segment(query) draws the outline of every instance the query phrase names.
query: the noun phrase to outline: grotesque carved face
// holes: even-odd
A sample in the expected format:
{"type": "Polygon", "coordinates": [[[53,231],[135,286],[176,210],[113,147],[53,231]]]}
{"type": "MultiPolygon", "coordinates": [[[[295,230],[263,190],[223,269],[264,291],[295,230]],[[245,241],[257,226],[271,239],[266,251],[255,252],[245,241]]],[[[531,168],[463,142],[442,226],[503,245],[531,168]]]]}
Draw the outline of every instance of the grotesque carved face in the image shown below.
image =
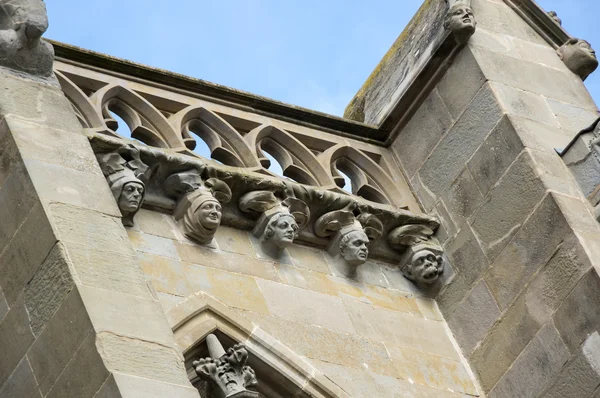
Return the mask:
{"type": "Polygon", "coordinates": [[[202,226],[207,229],[216,229],[220,225],[222,213],[222,208],[219,202],[215,199],[211,199],[205,201],[198,210],[197,215],[202,226]]]}
{"type": "Polygon", "coordinates": [[[449,9],[444,25],[445,27],[451,31],[459,41],[466,42],[471,35],[475,32],[476,26],[476,21],[472,9],[464,3],[458,3],[449,9]]]}
{"type": "Polygon", "coordinates": [[[139,209],[143,197],[144,191],[144,187],[142,184],[135,182],[129,182],[124,185],[121,194],[118,201],[118,205],[121,211],[125,214],[135,212],[139,209]]]}
{"type": "Polygon", "coordinates": [[[363,231],[352,231],[343,237],[340,246],[340,253],[343,258],[348,264],[357,266],[363,264],[368,259],[368,253],[369,239],[363,231]]]}
{"type": "Polygon", "coordinates": [[[443,261],[442,257],[428,250],[424,250],[414,255],[411,262],[405,271],[405,275],[410,279],[417,282],[429,284],[437,280],[443,271],[443,261]]]}
{"type": "Polygon", "coordinates": [[[282,248],[292,243],[298,233],[299,228],[293,216],[288,214],[279,214],[272,217],[267,226],[263,238],[263,242],[270,242],[277,247],[282,248]]]}
{"type": "Polygon", "coordinates": [[[579,39],[572,39],[558,49],[558,54],[568,68],[574,73],[578,75],[583,79],[584,79],[598,67],[598,62],[595,51],[592,48],[589,42],[579,39]]]}

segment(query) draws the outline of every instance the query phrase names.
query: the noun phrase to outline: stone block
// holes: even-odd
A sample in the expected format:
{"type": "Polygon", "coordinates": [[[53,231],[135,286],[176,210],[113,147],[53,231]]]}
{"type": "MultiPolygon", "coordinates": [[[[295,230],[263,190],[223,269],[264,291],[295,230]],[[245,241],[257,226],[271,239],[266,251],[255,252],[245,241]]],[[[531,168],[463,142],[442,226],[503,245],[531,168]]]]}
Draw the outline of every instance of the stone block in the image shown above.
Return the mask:
{"type": "Polygon", "coordinates": [[[490,270],[484,277],[501,310],[504,311],[515,299],[541,267],[545,265],[556,252],[558,247],[569,234],[570,230],[568,224],[552,196],[547,195],[531,216],[494,262],[490,270]]]}
{"type": "Polygon", "coordinates": [[[287,250],[292,259],[293,265],[297,267],[313,271],[327,274],[331,272],[322,250],[310,248],[298,245],[289,245],[287,250]]]}
{"type": "Polygon", "coordinates": [[[2,322],[2,321],[9,310],[9,307],[5,297],[4,298],[4,293],[3,295],[2,291],[0,287],[0,322],[2,322]]]}
{"type": "Polygon", "coordinates": [[[519,355],[541,328],[541,324],[531,312],[524,296],[520,296],[513,306],[506,311],[502,317],[489,331],[479,345],[469,357],[469,362],[474,372],[479,378],[481,386],[486,393],[490,391],[519,355]]]}
{"type": "MultiPolygon", "coordinates": [[[[514,43],[516,38],[510,36],[489,31],[478,26],[474,34],[468,42],[469,47],[477,47],[515,57],[521,57],[514,43]]],[[[480,75],[481,71],[479,71],[480,75]]]]}
{"type": "Polygon", "coordinates": [[[126,232],[122,225],[121,218],[108,216],[97,212],[86,209],[58,203],[53,203],[48,206],[50,216],[53,221],[53,226],[60,240],[65,242],[65,246],[70,246],[69,243],[78,245],[81,249],[103,251],[109,249],[113,252],[132,256],[134,252],[126,232]]]}
{"type": "Polygon", "coordinates": [[[522,117],[513,115],[509,115],[508,117],[525,147],[549,153],[556,153],[556,149],[561,150],[566,147],[571,140],[573,135],[568,132],[564,131],[557,127],[554,127],[522,117]]]}
{"type": "Polygon", "coordinates": [[[176,224],[172,217],[168,215],[155,211],[144,209],[140,209],[135,216],[135,224],[134,229],[138,230],[147,234],[159,236],[168,239],[176,240],[177,236],[174,231],[176,224]]]}
{"type": "MultiPolygon", "coordinates": [[[[488,80],[536,95],[544,102],[541,96],[554,99],[593,111],[597,109],[588,91],[577,76],[567,71],[563,72],[546,66],[478,48],[474,48],[473,53],[481,68],[482,72],[488,80]]],[[[537,120],[535,117],[529,117],[537,120]]]]}
{"type": "Polygon", "coordinates": [[[481,247],[470,226],[465,225],[453,239],[449,241],[446,247],[446,253],[450,262],[457,273],[459,273],[467,284],[471,285],[482,276],[489,267],[489,263],[481,247]]]}
{"type": "Polygon", "coordinates": [[[444,321],[443,316],[440,311],[435,300],[427,298],[415,298],[419,311],[424,318],[431,320],[444,321]]]}
{"type": "Polygon", "coordinates": [[[169,258],[179,260],[179,256],[173,240],[154,235],[139,232],[131,230],[126,231],[134,248],[138,252],[146,253],[169,258]]]}
{"type": "Polygon", "coordinates": [[[570,293],[553,316],[555,325],[570,351],[574,352],[588,336],[600,327],[600,311],[593,311],[589,309],[600,308],[600,278],[597,270],[591,269],[579,282],[575,288],[570,293]]]}
{"type": "Polygon", "coordinates": [[[33,333],[37,337],[67,296],[70,291],[74,288],[75,284],[70,273],[67,255],[62,245],[58,242],[44,261],[39,270],[30,282],[26,286],[24,294],[24,302],[28,312],[33,333]]]}
{"type": "Polygon", "coordinates": [[[411,181],[411,185],[421,205],[425,211],[431,211],[434,207],[437,201],[437,195],[426,187],[423,182],[419,174],[416,174],[414,178],[411,181]]]}
{"type": "Polygon", "coordinates": [[[48,398],[63,398],[67,397],[90,398],[94,397],[109,375],[102,358],[96,345],[96,336],[92,330],[87,336],[50,391],[46,396],[48,398]]]}
{"type": "Polygon", "coordinates": [[[403,293],[407,295],[416,296],[422,296],[423,294],[420,288],[412,282],[407,279],[399,269],[398,267],[394,266],[386,265],[382,265],[382,271],[388,282],[391,288],[403,293]]]}
{"type": "Polygon", "coordinates": [[[177,252],[182,261],[204,266],[247,275],[255,276],[259,278],[277,281],[280,280],[273,260],[264,260],[258,259],[253,253],[253,256],[245,256],[233,253],[220,252],[207,247],[196,245],[191,245],[183,243],[175,242],[177,252]]]}
{"type": "Polygon", "coordinates": [[[577,133],[588,127],[597,119],[599,115],[597,110],[591,110],[582,108],[563,102],[547,98],[546,101],[554,114],[561,128],[568,136],[572,137],[577,133]]]}
{"type": "Polygon", "coordinates": [[[33,277],[56,242],[56,238],[51,226],[42,206],[38,203],[33,208],[21,226],[0,257],[0,284],[8,304],[11,307],[26,285],[33,277]]]}
{"type": "Polygon", "coordinates": [[[66,299],[27,353],[40,390],[44,396],[48,393],[88,335],[93,331],[91,322],[86,309],[77,290],[73,290],[66,299]]]}
{"type": "Polygon", "coordinates": [[[434,235],[435,238],[444,246],[449,239],[455,235],[458,230],[451,217],[444,203],[440,200],[436,206],[435,211],[437,214],[433,215],[436,216],[440,222],[440,226],[434,235]]]}
{"type": "Polygon", "coordinates": [[[0,102],[0,114],[9,121],[13,119],[24,120],[51,128],[69,131],[81,131],[81,125],[78,120],[70,102],[66,98],[59,87],[42,83],[35,82],[30,79],[12,76],[3,71],[0,88],[4,94],[0,102]]]}
{"type": "Polygon", "coordinates": [[[23,302],[21,298],[12,305],[10,310],[0,324],[0,356],[2,359],[0,362],[0,385],[3,385],[8,379],[25,355],[35,338],[31,330],[27,313],[23,302]]]}
{"type": "Polygon", "coordinates": [[[513,55],[518,57],[526,61],[540,64],[546,67],[557,69],[565,73],[569,71],[553,47],[545,43],[543,44],[539,44],[529,41],[516,38],[512,38],[512,42],[517,54],[513,55]]]}
{"type": "Polygon", "coordinates": [[[346,333],[355,333],[355,330],[342,302],[340,299],[332,296],[265,280],[259,280],[258,284],[264,298],[269,308],[270,313],[281,318],[317,325],[336,331],[346,333]]]}
{"type": "Polygon", "coordinates": [[[433,90],[421,105],[408,123],[402,130],[391,146],[392,149],[402,164],[407,175],[412,178],[416,172],[425,161],[442,136],[447,132],[453,122],[452,117],[438,94],[437,90],[433,90]]]}
{"type": "Polygon", "coordinates": [[[0,391],[0,398],[43,398],[37,386],[36,380],[34,376],[27,358],[23,358],[11,376],[0,391]]]}
{"type": "Polygon", "coordinates": [[[257,256],[250,240],[250,235],[248,231],[241,230],[234,228],[224,226],[220,226],[217,230],[215,238],[219,247],[222,251],[240,254],[254,257],[257,256]]]}
{"type": "Polygon", "coordinates": [[[501,314],[496,303],[484,281],[480,281],[473,289],[469,295],[459,306],[448,319],[448,324],[465,355],[469,355],[484,337],[495,322],[499,319],[501,314]]]}
{"type": "Polygon", "coordinates": [[[458,229],[475,212],[483,201],[483,197],[468,168],[465,168],[451,184],[444,194],[442,195],[442,199],[458,229]]]}
{"type": "Polygon", "coordinates": [[[556,329],[550,324],[544,326],[511,367],[489,394],[490,398],[518,397],[529,398],[538,397],[545,385],[552,380],[570,356],[556,329]]]}
{"type": "Polygon", "coordinates": [[[0,190],[0,219],[3,221],[0,224],[0,251],[4,250],[7,245],[31,211],[34,205],[39,202],[34,188],[27,173],[18,165],[14,165],[11,172],[9,173],[0,190]]]}
{"type": "Polygon", "coordinates": [[[553,379],[545,391],[539,397],[548,398],[581,397],[591,397],[600,386],[600,335],[596,332],[587,338],[583,345],[579,348],[577,352],[553,379]]]}
{"type": "Polygon", "coordinates": [[[442,139],[418,173],[424,186],[436,195],[441,194],[460,172],[500,119],[503,114],[488,84],[481,88],[468,107],[446,135],[442,139]]]}
{"type": "Polygon", "coordinates": [[[59,130],[35,123],[30,123],[20,120],[10,118],[7,123],[18,147],[22,158],[69,168],[86,174],[102,176],[102,172],[86,136],[80,133],[81,129],[71,130],[59,130]]]}
{"type": "Polygon", "coordinates": [[[448,389],[458,392],[473,395],[477,395],[477,390],[468,372],[461,362],[423,352],[410,348],[386,344],[398,373],[397,377],[406,380],[411,380],[415,383],[441,389],[448,389]]]}
{"type": "Polygon", "coordinates": [[[4,183],[10,174],[18,168],[18,169],[24,172],[23,160],[20,153],[19,153],[13,136],[9,130],[6,120],[5,118],[0,123],[0,141],[2,144],[2,151],[0,151],[0,188],[4,183]]]}
{"type": "MultiPolygon", "coordinates": [[[[486,81],[477,62],[474,57],[472,51],[466,46],[457,56],[453,61],[452,64],[438,84],[437,89],[442,100],[454,120],[457,120],[473,99],[486,81]]],[[[470,41],[476,40],[477,32],[470,41]]]]}
{"type": "Polygon", "coordinates": [[[119,388],[116,383],[114,379],[114,375],[110,373],[108,377],[99,390],[93,398],[123,398],[123,396],[119,390],[119,388]]]}
{"type": "Polygon", "coordinates": [[[173,295],[165,293],[157,292],[157,295],[162,308],[165,313],[166,313],[177,305],[184,301],[183,297],[173,295]]]}
{"type": "Polygon", "coordinates": [[[497,97],[500,105],[504,111],[509,115],[532,119],[537,122],[556,128],[560,127],[558,123],[543,96],[506,85],[493,82],[488,83],[497,97]]]}
{"type": "Polygon", "coordinates": [[[513,163],[499,182],[491,191],[485,202],[474,216],[472,224],[472,228],[488,258],[492,261],[496,258],[512,238],[545,194],[545,188],[537,175],[533,162],[528,153],[522,153],[513,163]]]}
{"type": "Polygon", "coordinates": [[[129,375],[177,385],[188,386],[189,382],[186,373],[184,362],[175,349],[158,344],[103,332],[98,334],[96,344],[109,371],[113,373],[121,373],[129,375]]]}
{"type": "Polygon", "coordinates": [[[458,360],[459,356],[449,338],[443,323],[407,314],[374,307],[370,305],[351,300],[344,300],[347,311],[358,334],[377,341],[414,348],[422,351],[452,359],[458,360]]]}
{"type": "Polygon", "coordinates": [[[481,193],[486,196],[491,187],[495,185],[522,150],[523,146],[509,119],[505,115],[494,129],[483,144],[477,151],[468,163],[468,167],[481,193]]]}
{"type": "MultiPolygon", "coordinates": [[[[178,385],[167,383],[157,381],[153,379],[139,377],[117,373],[114,373],[112,376],[118,389],[120,396],[124,398],[133,398],[137,397],[152,398],[164,398],[168,397],[179,398],[199,398],[199,394],[197,390],[191,386],[189,382],[185,385],[178,385]]],[[[107,398],[112,398],[113,396],[106,395],[107,398]]]]}
{"type": "Polygon", "coordinates": [[[536,165],[537,171],[542,181],[547,189],[567,195],[575,197],[580,197],[580,191],[575,180],[565,165],[563,161],[557,153],[549,153],[533,150],[529,150],[529,152],[536,165]]]}
{"type": "Polygon", "coordinates": [[[159,343],[166,346],[173,345],[173,337],[171,329],[168,325],[163,311],[158,301],[145,299],[125,294],[84,286],[79,286],[80,293],[96,332],[108,332],[128,337],[142,339],[146,341],[159,343]]]}
{"type": "Polygon", "coordinates": [[[447,318],[455,311],[458,306],[467,296],[472,288],[472,284],[468,283],[461,274],[455,274],[454,278],[450,281],[436,298],[437,303],[442,313],[447,318]]]}

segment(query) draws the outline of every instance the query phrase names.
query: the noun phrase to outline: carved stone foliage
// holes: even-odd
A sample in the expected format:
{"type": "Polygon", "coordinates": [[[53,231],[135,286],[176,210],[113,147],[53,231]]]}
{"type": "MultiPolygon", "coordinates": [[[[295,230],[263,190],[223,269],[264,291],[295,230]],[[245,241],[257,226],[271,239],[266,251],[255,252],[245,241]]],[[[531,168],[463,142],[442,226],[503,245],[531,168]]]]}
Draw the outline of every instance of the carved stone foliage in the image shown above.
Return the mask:
{"type": "MultiPolygon", "coordinates": [[[[351,193],[376,203],[391,204],[400,207],[406,207],[410,193],[401,191],[385,166],[369,152],[356,148],[347,143],[328,142],[323,138],[319,138],[319,146],[325,148],[318,151],[309,147],[306,140],[301,141],[295,133],[269,124],[248,123],[248,131],[240,131],[221,115],[202,106],[188,106],[176,111],[168,112],[153,105],[147,97],[138,92],[117,84],[107,84],[99,88],[92,83],[85,85],[67,73],[57,72],[57,77],[66,96],[70,100],[83,127],[90,133],[97,133],[116,138],[125,138],[119,133],[128,129],[132,138],[152,147],[165,149],[170,152],[200,158],[193,150],[200,139],[208,146],[211,158],[227,166],[278,178],[270,169],[271,161],[268,154],[280,164],[284,176],[298,183],[343,193],[344,179],[340,172],[346,174],[352,181],[351,193]],[[127,126],[119,126],[113,115],[118,115],[127,126]]],[[[208,164],[217,164],[209,160],[208,164]]]]}
{"type": "Polygon", "coordinates": [[[123,224],[128,227],[132,227],[134,224],[133,218],[141,206],[145,197],[146,189],[144,181],[148,179],[150,175],[150,171],[147,165],[142,162],[140,158],[140,153],[138,149],[131,145],[127,145],[119,148],[113,152],[98,154],[96,155],[104,175],[108,182],[122,215],[123,224]]]}
{"type": "Polygon", "coordinates": [[[258,384],[254,370],[246,364],[248,357],[248,352],[244,345],[237,344],[229,348],[226,352],[216,336],[211,334],[206,337],[210,357],[206,358],[202,358],[193,362],[197,375],[203,379],[209,381],[213,387],[212,391],[216,392],[219,398],[259,398],[258,392],[253,390],[258,384]]]}
{"type": "Polygon", "coordinates": [[[599,63],[595,52],[592,48],[589,42],[581,39],[571,38],[556,51],[558,55],[568,68],[570,70],[584,80],[593,72],[597,69],[599,63]]]}
{"type": "Polygon", "coordinates": [[[459,44],[466,44],[470,38],[475,32],[477,23],[474,15],[472,9],[469,4],[471,2],[451,0],[449,3],[449,7],[444,24],[445,29],[449,30],[459,44]]]}
{"type": "Polygon", "coordinates": [[[397,248],[405,247],[404,253],[401,257],[399,267],[407,279],[411,280],[417,283],[428,284],[432,284],[440,277],[444,270],[444,262],[442,257],[443,249],[431,236],[435,232],[430,228],[423,225],[407,225],[397,228],[390,232],[388,238],[389,244],[397,248]]]}
{"type": "Polygon", "coordinates": [[[48,27],[48,22],[46,10],[43,0],[0,0],[0,65],[19,71],[46,77],[51,76],[54,57],[54,51],[51,45],[41,39],[48,27]]]}

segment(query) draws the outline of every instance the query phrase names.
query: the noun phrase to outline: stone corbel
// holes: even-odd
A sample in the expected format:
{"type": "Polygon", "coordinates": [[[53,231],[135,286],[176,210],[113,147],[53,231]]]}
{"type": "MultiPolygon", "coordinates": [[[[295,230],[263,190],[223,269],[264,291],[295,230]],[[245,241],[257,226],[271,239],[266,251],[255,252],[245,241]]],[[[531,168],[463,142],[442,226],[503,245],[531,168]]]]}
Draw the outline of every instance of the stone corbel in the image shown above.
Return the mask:
{"type": "Polygon", "coordinates": [[[244,345],[237,344],[229,348],[226,352],[216,336],[210,333],[206,339],[210,357],[206,358],[202,358],[192,363],[198,376],[203,379],[211,383],[212,391],[220,398],[259,398],[259,393],[249,389],[254,389],[258,384],[254,370],[246,364],[248,357],[248,352],[244,345]]]}
{"type": "Polygon", "coordinates": [[[585,40],[575,38],[571,38],[556,50],[559,57],[565,64],[569,70],[584,80],[592,73],[596,70],[599,64],[595,51],[591,47],[590,43],[585,40]]]}
{"type": "Polygon", "coordinates": [[[144,201],[146,190],[146,183],[151,173],[149,167],[140,160],[140,153],[138,149],[131,145],[125,145],[113,152],[98,154],[96,156],[102,171],[107,180],[114,197],[121,212],[123,225],[127,227],[134,227],[134,217],[144,201]]]}
{"type": "Polygon", "coordinates": [[[466,44],[470,38],[475,32],[477,23],[470,4],[470,0],[448,0],[449,6],[444,23],[444,28],[450,31],[458,44],[466,44]]]}
{"type": "Polygon", "coordinates": [[[222,214],[222,204],[230,202],[232,194],[231,190],[225,182],[215,178],[201,179],[199,170],[190,170],[174,174],[165,180],[165,188],[171,197],[176,198],[177,202],[173,215],[178,222],[182,231],[186,237],[202,245],[209,244],[212,240],[221,222],[222,214]]]}
{"type": "Polygon", "coordinates": [[[383,224],[377,217],[369,213],[362,213],[356,218],[354,214],[358,203],[352,202],[342,209],[330,212],[323,215],[316,221],[314,228],[316,235],[323,237],[332,237],[328,246],[327,251],[333,258],[338,270],[348,277],[355,277],[359,266],[365,263],[368,259],[370,242],[381,238],[383,231],[383,224]]]}
{"type": "Polygon", "coordinates": [[[276,197],[274,193],[270,191],[262,190],[260,191],[252,191],[243,195],[239,201],[239,207],[242,212],[249,213],[259,213],[261,214],[252,232],[255,237],[260,239],[263,251],[268,255],[275,258],[281,257],[285,248],[291,244],[298,235],[299,231],[305,227],[309,220],[310,216],[310,211],[306,203],[294,197],[288,197],[282,200],[276,197]]]}
{"type": "Polygon", "coordinates": [[[420,284],[433,284],[440,276],[444,270],[444,262],[442,257],[443,249],[435,239],[431,238],[434,232],[432,229],[424,225],[406,225],[393,229],[388,236],[388,241],[393,248],[404,248],[404,252],[400,260],[399,268],[407,279],[420,284]]]}

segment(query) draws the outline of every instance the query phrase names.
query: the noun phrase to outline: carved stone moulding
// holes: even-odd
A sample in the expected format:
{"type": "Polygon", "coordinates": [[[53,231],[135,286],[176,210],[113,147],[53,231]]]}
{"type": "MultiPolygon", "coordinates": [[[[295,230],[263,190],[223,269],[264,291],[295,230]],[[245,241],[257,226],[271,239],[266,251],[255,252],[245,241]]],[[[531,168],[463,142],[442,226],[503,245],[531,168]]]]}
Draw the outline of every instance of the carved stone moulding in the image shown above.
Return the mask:
{"type": "Polygon", "coordinates": [[[450,32],[454,37],[457,43],[461,44],[465,44],[475,32],[477,23],[470,4],[470,1],[464,0],[448,0],[449,6],[444,23],[444,28],[450,32]]]}
{"type": "Polygon", "coordinates": [[[246,364],[248,357],[248,352],[245,346],[241,344],[237,344],[225,351],[218,339],[214,334],[209,334],[206,339],[210,357],[206,358],[202,358],[192,363],[198,376],[203,379],[208,381],[213,387],[213,391],[221,398],[259,398],[259,392],[250,389],[256,388],[258,384],[254,370],[246,364]]]}

